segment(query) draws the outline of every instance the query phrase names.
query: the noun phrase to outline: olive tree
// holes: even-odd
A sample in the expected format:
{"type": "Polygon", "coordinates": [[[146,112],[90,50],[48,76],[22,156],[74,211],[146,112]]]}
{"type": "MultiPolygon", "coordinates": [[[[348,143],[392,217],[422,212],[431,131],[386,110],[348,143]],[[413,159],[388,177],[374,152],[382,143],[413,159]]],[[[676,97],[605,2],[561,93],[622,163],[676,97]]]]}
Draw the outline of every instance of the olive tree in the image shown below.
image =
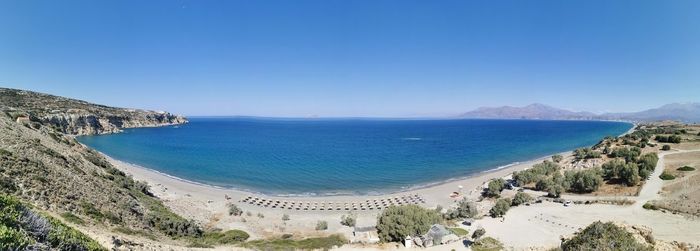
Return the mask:
{"type": "Polygon", "coordinates": [[[510,208],[511,203],[510,199],[504,198],[503,198],[496,201],[495,205],[491,208],[489,212],[492,217],[499,217],[505,215],[506,213],[510,208]]]}
{"type": "Polygon", "coordinates": [[[495,197],[499,196],[502,190],[505,189],[505,185],[506,183],[504,179],[500,178],[499,179],[495,179],[490,181],[487,188],[485,192],[485,196],[490,197],[495,197]]]}
{"type": "Polygon", "coordinates": [[[378,234],[381,240],[386,242],[401,241],[407,236],[414,236],[426,233],[433,224],[442,223],[442,218],[440,214],[434,210],[427,209],[416,205],[404,205],[402,206],[391,206],[385,209],[378,218],[377,225],[378,234]]]}

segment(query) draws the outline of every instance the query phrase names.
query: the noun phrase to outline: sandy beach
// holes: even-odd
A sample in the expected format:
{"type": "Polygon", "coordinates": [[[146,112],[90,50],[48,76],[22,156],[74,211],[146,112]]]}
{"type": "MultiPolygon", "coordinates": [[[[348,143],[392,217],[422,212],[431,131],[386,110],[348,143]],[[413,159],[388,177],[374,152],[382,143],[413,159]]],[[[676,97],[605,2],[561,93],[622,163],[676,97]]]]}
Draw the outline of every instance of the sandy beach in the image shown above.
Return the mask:
{"type": "MultiPolygon", "coordinates": [[[[294,232],[305,235],[336,233],[341,233],[352,237],[352,229],[339,224],[340,216],[352,214],[357,217],[358,226],[374,226],[377,216],[381,210],[321,211],[310,211],[261,207],[240,201],[249,196],[264,198],[270,200],[317,202],[361,202],[369,200],[397,197],[411,195],[417,195],[424,199],[425,203],[419,203],[423,206],[431,208],[439,206],[446,207],[463,198],[477,199],[483,186],[491,179],[503,177],[510,175],[515,171],[530,168],[532,165],[552,157],[548,156],[514,164],[468,177],[457,179],[439,184],[392,193],[379,195],[302,196],[285,197],[258,194],[253,192],[222,188],[187,181],[136,165],[128,163],[105,156],[116,167],[139,180],[147,182],[151,185],[152,192],[163,200],[165,204],[177,213],[185,217],[194,219],[200,222],[205,226],[225,229],[232,228],[241,229],[249,232],[252,238],[262,238],[276,235],[282,230],[294,232]],[[247,213],[240,217],[233,217],[228,215],[228,203],[236,204],[247,213]],[[315,222],[319,220],[324,220],[328,222],[329,229],[323,233],[318,233],[309,222],[315,222]],[[291,220],[282,222],[281,217],[285,214],[289,215],[291,220]],[[459,192],[461,196],[451,197],[453,192],[459,192]],[[265,216],[259,218],[258,213],[265,216]]],[[[569,151],[565,156],[571,155],[569,151]]]]}

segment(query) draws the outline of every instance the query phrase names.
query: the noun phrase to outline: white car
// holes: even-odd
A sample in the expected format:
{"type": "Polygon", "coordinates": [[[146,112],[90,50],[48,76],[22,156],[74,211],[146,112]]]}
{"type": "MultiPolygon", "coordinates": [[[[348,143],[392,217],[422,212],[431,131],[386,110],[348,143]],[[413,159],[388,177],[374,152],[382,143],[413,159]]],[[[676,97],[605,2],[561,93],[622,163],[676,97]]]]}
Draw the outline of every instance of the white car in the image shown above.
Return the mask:
{"type": "Polygon", "coordinates": [[[572,202],[570,201],[566,201],[566,203],[565,201],[563,205],[566,207],[569,207],[570,206],[572,202]]]}

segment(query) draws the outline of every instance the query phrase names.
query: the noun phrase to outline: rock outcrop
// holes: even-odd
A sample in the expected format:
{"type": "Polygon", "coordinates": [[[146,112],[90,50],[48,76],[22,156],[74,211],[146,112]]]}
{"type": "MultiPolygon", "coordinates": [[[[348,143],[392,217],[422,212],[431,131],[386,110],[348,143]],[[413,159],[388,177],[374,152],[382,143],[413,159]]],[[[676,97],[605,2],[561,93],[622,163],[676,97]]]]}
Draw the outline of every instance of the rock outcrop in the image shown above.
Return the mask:
{"type": "Polygon", "coordinates": [[[80,135],[108,134],[121,132],[123,128],[152,127],[187,123],[187,119],[182,116],[172,114],[167,112],[120,108],[93,104],[85,101],[60,97],[52,95],[22,90],[0,88],[0,109],[12,117],[28,117],[33,122],[52,127],[65,134],[80,135]]]}

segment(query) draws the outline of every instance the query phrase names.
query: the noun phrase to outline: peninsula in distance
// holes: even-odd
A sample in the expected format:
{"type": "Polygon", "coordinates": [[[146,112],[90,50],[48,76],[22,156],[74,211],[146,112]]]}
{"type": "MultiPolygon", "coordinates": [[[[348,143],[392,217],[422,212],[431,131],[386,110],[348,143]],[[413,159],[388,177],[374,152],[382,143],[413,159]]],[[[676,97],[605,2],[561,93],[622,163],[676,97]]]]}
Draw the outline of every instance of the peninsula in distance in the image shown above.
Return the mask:
{"type": "Polygon", "coordinates": [[[0,251],[37,250],[461,250],[485,251],[506,250],[700,250],[700,74],[697,70],[700,57],[700,4],[692,1],[605,2],[601,1],[544,2],[406,1],[202,1],[41,2],[33,1],[0,1],[0,141],[0,251]]]}

